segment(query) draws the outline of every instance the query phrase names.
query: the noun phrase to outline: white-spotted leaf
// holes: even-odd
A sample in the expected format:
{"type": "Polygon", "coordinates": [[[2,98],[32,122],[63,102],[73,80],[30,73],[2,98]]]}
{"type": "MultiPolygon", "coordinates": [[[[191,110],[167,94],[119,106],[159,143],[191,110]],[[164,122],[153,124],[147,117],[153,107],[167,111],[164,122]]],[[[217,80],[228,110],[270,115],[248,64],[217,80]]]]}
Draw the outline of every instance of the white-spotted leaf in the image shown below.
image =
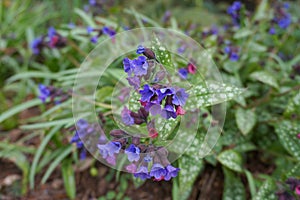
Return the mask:
{"type": "Polygon", "coordinates": [[[259,189],[258,193],[256,195],[253,199],[254,200],[276,200],[277,198],[275,194],[277,187],[275,183],[272,179],[267,179],[259,189]]]}
{"type": "Polygon", "coordinates": [[[247,135],[252,129],[255,125],[256,121],[256,115],[254,111],[250,110],[245,110],[241,108],[240,108],[236,110],[235,116],[237,125],[239,129],[242,133],[243,135],[247,135]]]}
{"type": "Polygon", "coordinates": [[[223,170],[225,178],[224,188],[223,195],[223,200],[245,200],[246,198],[245,188],[239,177],[231,171],[224,167],[223,166],[223,170]]]}
{"type": "Polygon", "coordinates": [[[243,171],[242,166],[242,156],[237,151],[231,150],[228,150],[224,151],[218,155],[218,159],[221,164],[234,171],[241,172],[243,171]]]}
{"type": "Polygon", "coordinates": [[[259,72],[255,72],[250,75],[251,78],[259,81],[266,84],[271,86],[277,89],[279,88],[279,86],[276,79],[269,73],[265,71],[257,71],[259,72]]]}
{"type": "Polygon", "coordinates": [[[300,140],[297,136],[300,132],[300,124],[295,122],[294,123],[289,121],[283,121],[277,125],[275,130],[278,136],[281,143],[288,152],[292,155],[298,160],[300,160],[300,140]]]}

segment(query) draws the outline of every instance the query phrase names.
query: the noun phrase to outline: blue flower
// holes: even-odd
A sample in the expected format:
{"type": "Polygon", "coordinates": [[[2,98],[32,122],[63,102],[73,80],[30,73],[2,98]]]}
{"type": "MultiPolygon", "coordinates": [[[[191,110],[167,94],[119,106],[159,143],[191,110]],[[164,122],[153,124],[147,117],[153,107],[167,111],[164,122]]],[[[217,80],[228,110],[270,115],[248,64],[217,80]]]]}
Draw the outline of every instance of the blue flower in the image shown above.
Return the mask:
{"type": "Polygon", "coordinates": [[[176,91],[173,97],[172,102],[175,105],[179,106],[183,106],[185,103],[189,95],[187,94],[183,88],[180,88],[180,89],[176,91]]]}
{"type": "Polygon", "coordinates": [[[187,79],[188,74],[188,70],[185,68],[180,68],[178,71],[179,76],[183,79],[187,79]]]}
{"type": "Polygon", "coordinates": [[[286,29],[291,23],[291,18],[289,14],[285,15],[287,16],[281,18],[281,19],[278,20],[278,26],[283,29],[286,29]]]}
{"type": "Polygon", "coordinates": [[[272,26],[269,30],[269,34],[272,35],[276,34],[276,29],[273,27],[272,26]]]}
{"type": "Polygon", "coordinates": [[[167,96],[173,95],[175,92],[176,91],[172,88],[162,88],[156,91],[156,92],[158,96],[158,102],[160,102],[167,96]]]}
{"type": "Polygon", "coordinates": [[[83,119],[79,119],[81,120],[78,120],[76,124],[77,124],[78,128],[82,130],[83,129],[87,129],[89,125],[87,121],[83,119]]]}
{"type": "Polygon", "coordinates": [[[154,179],[158,179],[165,176],[167,174],[167,170],[160,164],[159,163],[155,163],[152,167],[152,168],[150,172],[150,176],[156,178],[154,179]]]}
{"type": "Polygon", "coordinates": [[[114,156],[115,153],[119,153],[119,152],[121,148],[121,143],[119,142],[110,142],[104,145],[98,144],[97,146],[100,152],[100,153],[105,160],[108,156],[110,157],[114,156]]]}
{"type": "Polygon", "coordinates": [[[117,33],[112,29],[108,28],[110,27],[104,26],[102,29],[102,30],[104,34],[109,36],[112,37],[117,33]]]}
{"type": "Polygon", "coordinates": [[[56,35],[56,29],[53,27],[49,27],[48,30],[48,37],[51,38],[56,35]]]}
{"type": "Polygon", "coordinates": [[[51,95],[50,91],[47,86],[43,85],[44,84],[39,84],[39,93],[40,93],[39,97],[43,103],[44,102],[45,102],[48,97],[50,97],[50,93],[51,95]]]}
{"type": "Polygon", "coordinates": [[[94,36],[89,40],[93,43],[96,44],[98,41],[98,36],[94,36]]]}
{"type": "Polygon", "coordinates": [[[81,148],[80,154],[79,158],[80,156],[80,160],[85,160],[87,155],[87,152],[85,148],[83,148],[82,150],[81,148]]]}
{"type": "Polygon", "coordinates": [[[148,63],[146,61],[146,57],[144,56],[139,56],[138,58],[133,60],[134,69],[133,67],[134,75],[137,76],[142,76],[147,74],[148,67],[148,63]]]}
{"type": "Polygon", "coordinates": [[[89,25],[86,29],[88,34],[91,34],[94,30],[94,28],[90,26],[89,25]]]}
{"type": "Polygon", "coordinates": [[[239,56],[236,52],[232,52],[230,56],[230,60],[233,61],[238,61],[239,57],[239,56]]]}
{"type": "Polygon", "coordinates": [[[144,157],[144,161],[148,163],[152,161],[152,157],[148,154],[144,157]]]}
{"type": "Polygon", "coordinates": [[[177,116],[177,115],[173,106],[169,105],[166,105],[164,109],[162,110],[161,115],[162,117],[166,119],[173,118],[175,119],[177,116]]]}
{"type": "Polygon", "coordinates": [[[125,151],[126,155],[127,153],[128,159],[130,162],[137,161],[140,159],[140,149],[133,144],[131,144],[125,151]]]}
{"type": "Polygon", "coordinates": [[[167,173],[166,174],[164,177],[164,180],[168,181],[172,178],[176,177],[177,176],[180,169],[178,168],[176,168],[169,164],[166,168],[167,173]]]}
{"type": "Polygon", "coordinates": [[[123,59],[123,63],[124,71],[130,76],[133,70],[132,61],[131,59],[130,61],[130,59],[126,57],[126,58],[123,59]]]}
{"type": "Polygon", "coordinates": [[[141,54],[144,53],[145,49],[142,45],[139,45],[136,51],[137,54],[141,54]]]}
{"type": "Polygon", "coordinates": [[[130,126],[134,124],[134,119],[135,118],[131,117],[130,112],[131,114],[130,110],[127,110],[129,109],[125,106],[122,111],[121,113],[121,117],[124,124],[130,126]]]}
{"type": "Polygon", "coordinates": [[[232,5],[228,7],[227,12],[231,17],[233,22],[235,25],[239,25],[240,21],[239,11],[240,11],[242,5],[241,2],[237,1],[235,1],[232,5]]]}
{"type": "Polygon", "coordinates": [[[153,89],[154,88],[152,88],[147,84],[145,84],[144,87],[144,89],[139,91],[139,92],[141,95],[141,101],[144,102],[149,102],[155,93],[153,89]]]}
{"type": "Polygon", "coordinates": [[[134,177],[139,178],[142,180],[149,179],[150,177],[148,170],[149,169],[145,166],[140,166],[140,167],[136,173],[134,173],[134,177]]]}
{"type": "Polygon", "coordinates": [[[33,54],[39,54],[41,49],[43,45],[43,39],[40,37],[36,38],[31,42],[31,47],[33,54]]]}
{"type": "Polygon", "coordinates": [[[89,0],[89,3],[91,6],[95,6],[97,4],[96,0],[89,0]]]}

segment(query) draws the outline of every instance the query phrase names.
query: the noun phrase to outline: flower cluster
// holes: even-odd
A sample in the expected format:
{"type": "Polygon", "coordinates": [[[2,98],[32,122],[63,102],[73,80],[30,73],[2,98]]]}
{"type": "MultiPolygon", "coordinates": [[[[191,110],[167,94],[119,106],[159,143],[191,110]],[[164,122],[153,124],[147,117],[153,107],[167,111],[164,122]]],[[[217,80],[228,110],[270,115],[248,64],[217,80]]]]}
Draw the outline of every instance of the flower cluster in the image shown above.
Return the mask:
{"type": "Polygon", "coordinates": [[[35,38],[31,43],[31,47],[33,54],[39,54],[42,50],[42,49],[46,47],[53,48],[58,48],[65,47],[67,42],[65,38],[58,33],[55,28],[51,27],[48,29],[48,33],[47,35],[35,38]]]}
{"type": "Polygon", "coordinates": [[[46,86],[42,84],[39,84],[39,98],[40,98],[42,102],[45,102],[49,97],[51,102],[53,102],[53,101],[57,104],[66,101],[70,96],[70,94],[65,92],[61,89],[56,88],[52,86],[46,86]]]}
{"type": "Polygon", "coordinates": [[[106,26],[105,26],[101,29],[96,29],[90,26],[88,26],[87,29],[87,33],[90,34],[93,32],[95,32],[98,34],[96,35],[92,37],[91,37],[90,41],[93,43],[97,43],[98,42],[98,38],[103,35],[103,34],[108,36],[113,39],[115,34],[116,34],[115,30],[113,30],[113,29],[106,26]]]}
{"type": "Polygon", "coordinates": [[[288,187],[287,189],[283,189],[277,192],[276,195],[277,195],[279,200],[294,200],[298,199],[300,196],[300,180],[298,179],[293,178],[289,178],[285,183],[286,183],[288,187]],[[296,197],[294,196],[295,194],[298,198],[294,198],[296,197]],[[293,194],[294,192],[294,195],[293,194]]]}
{"type": "Polygon", "coordinates": [[[225,47],[224,50],[224,51],[228,56],[231,61],[237,61],[239,60],[239,56],[238,51],[239,53],[239,48],[229,45],[225,47]]]}
{"type": "Polygon", "coordinates": [[[271,26],[269,30],[269,34],[276,34],[276,30],[275,26],[276,24],[279,28],[284,29],[288,28],[292,21],[291,20],[291,15],[287,12],[289,8],[289,4],[286,2],[284,3],[280,2],[275,5],[274,16],[272,20],[271,21],[271,26]]]}
{"type": "Polygon", "coordinates": [[[181,77],[179,78],[186,79],[188,78],[188,74],[195,74],[196,72],[196,66],[191,62],[189,62],[187,66],[184,68],[182,68],[178,69],[178,75],[181,77]]]}
{"type": "Polygon", "coordinates": [[[114,138],[106,144],[98,144],[98,148],[102,158],[106,160],[109,164],[116,165],[116,158],[119,153],[123,152],[127,155],[127,159],[131,163],[125,167],[127,171],[134,174],[134,176],[143,180],[152,178],[157,181],[162,180],[168,181],[172,178],[177,176],[180,169],[175,167],[171,165],[167,158],[168,152],[164,147],[156,147],[153,145],[145,145],[140,143],[140,138],[131,136],[122,130],[114,130],[109,133],[114,138]]]}
{"type": "Polygon", "coordinates": [[[72,138],[71,139],[70,143],[75,143],[77,148],[80,152],[80,159],[83,160],[86,158],[87,151],[86,150],[82,141],[83,138],[88,134],[94,131],[93,125],[92,127],[86,120],[82,119],[81,119],[76,122],[77,127],[77,131],[76,129],[75,132],[72,138]]]}
{"type": "Polygon", "coordinates": [[[234,1],[232,5],[228,7],[227,12],[231,17],[232,19],[232,21],[235,26],[239,26],[240,24],[241,19],[240,18],[240,12],[242,5],[240,1],[234,1]]]}

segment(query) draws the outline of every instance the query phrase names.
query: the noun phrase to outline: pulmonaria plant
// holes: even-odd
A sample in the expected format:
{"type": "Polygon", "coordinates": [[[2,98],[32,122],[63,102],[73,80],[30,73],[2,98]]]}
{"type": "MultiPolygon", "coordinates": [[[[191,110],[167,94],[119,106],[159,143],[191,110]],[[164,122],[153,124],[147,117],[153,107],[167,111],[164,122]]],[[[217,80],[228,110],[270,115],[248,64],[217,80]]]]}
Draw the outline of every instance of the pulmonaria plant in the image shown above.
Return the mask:
{"type": "Polygon", "coordinates": [[[288,178],[285,183],[287,187],[284,189],[279,190],[281,191],[276,192],[276,196],[277,195],[279,200],[295,200],[300,198],[300,180],[295,178],[288,178]]]}
{"type": "Polygon", "coordinates": [[[269,30],[269,34],[274,35],[272,34],[276,34],[276,27],[280,27],[279,28],[284,30],[288,28],[292,22],[291,16],[288,12],[290,5],[289,7],[289,3],[285,2],[276,2],[274,6],[274,16],[272,20],[271,21],[271,26],[269,30]]]}
{"type": "Polygon", "coordinates": [[[56,104],[62,103],[63,102],[67,100],[71,96],[70,92],[65,92],[61,89],[57,88],[53,86],[46,86],[42,84],[39,84],[39,88],[38,86],[39,92],[39,96],[38,96],[40,100],[41,100],[44,104],[49,97],[50,99],[50,101],[55,103],[56,104]]]}

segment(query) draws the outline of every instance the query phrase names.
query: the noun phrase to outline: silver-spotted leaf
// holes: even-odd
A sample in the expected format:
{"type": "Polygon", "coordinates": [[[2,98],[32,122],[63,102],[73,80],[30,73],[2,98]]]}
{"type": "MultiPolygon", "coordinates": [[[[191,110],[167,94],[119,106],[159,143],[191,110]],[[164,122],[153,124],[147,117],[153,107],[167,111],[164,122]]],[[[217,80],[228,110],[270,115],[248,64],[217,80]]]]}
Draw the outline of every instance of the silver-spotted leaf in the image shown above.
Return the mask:
{"type": "Polygon", "coordinates": [[[224,166],[225,166],[230,169],[237,172],[241,172],[243,171],[242,166],[242,158],[241,154],[236,151],[232,150],[228,150],[224,151],[218,155],[218,159],[220,163],[224,166]]]}
{"type": "Polygon", "coordinates": [[[247,110],[240,108],[236,110],[235,116],[237,125],[239,129],[243,134],[243,135],[247,135],[252,129],[255,126],[256,122],[256,116],[255,112],[251,110],[247,110]]]}
{"type": "Polygon", "coordinates": [[[225,177],[224,189],[223,194],[223,200],[245,200],[246,198],[245,188],[240,178],[233,172],[224,167],[223,166],[223,170],[225,177]]]}

